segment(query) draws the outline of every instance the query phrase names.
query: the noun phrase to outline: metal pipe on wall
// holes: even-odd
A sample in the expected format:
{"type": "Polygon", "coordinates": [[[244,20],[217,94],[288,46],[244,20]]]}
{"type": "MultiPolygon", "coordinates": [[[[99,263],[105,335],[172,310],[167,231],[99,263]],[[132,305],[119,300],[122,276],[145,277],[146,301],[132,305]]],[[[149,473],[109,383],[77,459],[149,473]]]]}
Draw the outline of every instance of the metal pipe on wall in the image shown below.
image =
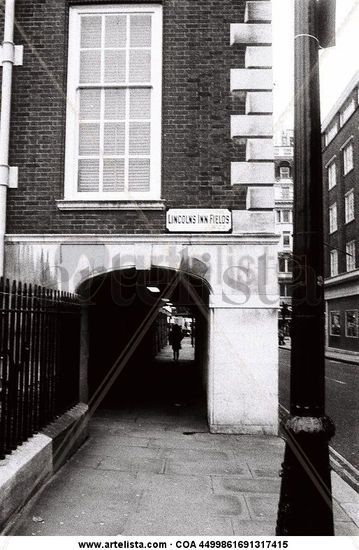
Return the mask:
{"type": "Polygon", "coordinates": [[[9,152],[10,130],[11,111],[12,79],[13,67],[15,60],[14,31],[15,9],[15,0],[5,0],[5,7],[4,32],[4,38],[2,48],[2,79],[1,102],[0,139],[0,276],[4,275],[4,260],[5,242],[7,191],[9,184],[9,152]]]}

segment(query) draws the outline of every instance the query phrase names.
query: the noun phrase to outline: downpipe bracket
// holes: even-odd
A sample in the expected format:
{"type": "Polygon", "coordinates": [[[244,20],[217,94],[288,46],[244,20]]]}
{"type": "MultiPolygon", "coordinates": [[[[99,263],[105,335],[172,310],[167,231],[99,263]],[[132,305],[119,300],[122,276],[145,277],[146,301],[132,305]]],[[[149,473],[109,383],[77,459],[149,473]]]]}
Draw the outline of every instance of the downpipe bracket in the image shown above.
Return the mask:
{"type": "Polygon", "coordinates": [[[0,165],[0,186],[4,186],[10,189],[17,189],[18,187],[18,168],[17,166],[11,167],[7,165],[0,165]]]}
{"type": "Polygon", "coordinates": [[[5,62],[11,63],[15,66],[23,66],[23,45],[19,46],[15,45],[11,42],[4,41],[0,48],[0,58],[2,66],[5,62]]]}

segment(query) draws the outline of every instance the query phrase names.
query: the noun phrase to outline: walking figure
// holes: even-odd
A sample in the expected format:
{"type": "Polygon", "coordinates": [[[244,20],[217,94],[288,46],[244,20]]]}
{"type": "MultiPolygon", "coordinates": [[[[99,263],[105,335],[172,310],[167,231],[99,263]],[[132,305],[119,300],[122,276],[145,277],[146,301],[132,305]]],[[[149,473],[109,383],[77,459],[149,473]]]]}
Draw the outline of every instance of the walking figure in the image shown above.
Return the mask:
{"type": "Polygon", "coordinates": [[[181,342],[183,338],[183,335],[181,327],[179,325],[175,324],[172,328],[169,339],[169,341],[172,347],[173,351],[173,357],[174,361],[178,361],[179,359],[179,351],[181,348],[181,342]]]}

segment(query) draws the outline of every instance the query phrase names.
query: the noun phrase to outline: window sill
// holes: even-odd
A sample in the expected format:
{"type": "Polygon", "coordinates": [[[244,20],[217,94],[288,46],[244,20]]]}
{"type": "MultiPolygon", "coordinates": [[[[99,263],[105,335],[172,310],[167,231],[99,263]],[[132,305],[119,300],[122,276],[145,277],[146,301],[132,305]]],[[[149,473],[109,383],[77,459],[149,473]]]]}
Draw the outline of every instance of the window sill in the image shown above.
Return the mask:
{"type": "Polygon", "coordinates": [[[165,210],[165,200],[85,200],[57,200],[56,204],[59,210],[73,210],[71,211],[81,210],[153,210],[161,211],[165,210]]]}

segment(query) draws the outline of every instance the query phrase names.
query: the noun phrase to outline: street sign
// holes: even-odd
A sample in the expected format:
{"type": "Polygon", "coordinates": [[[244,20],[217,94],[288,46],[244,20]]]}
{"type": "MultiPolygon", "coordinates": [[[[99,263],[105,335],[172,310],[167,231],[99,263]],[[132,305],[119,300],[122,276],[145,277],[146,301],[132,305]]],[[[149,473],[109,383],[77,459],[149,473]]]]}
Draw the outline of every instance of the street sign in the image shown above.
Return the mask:
{"type": "Polygon", "coordinates": [[[202,233],[226,233],[232,230],[232,213],[227,209],[169,209],[166,214],[166,227],[169,232],[202,233]]]}

